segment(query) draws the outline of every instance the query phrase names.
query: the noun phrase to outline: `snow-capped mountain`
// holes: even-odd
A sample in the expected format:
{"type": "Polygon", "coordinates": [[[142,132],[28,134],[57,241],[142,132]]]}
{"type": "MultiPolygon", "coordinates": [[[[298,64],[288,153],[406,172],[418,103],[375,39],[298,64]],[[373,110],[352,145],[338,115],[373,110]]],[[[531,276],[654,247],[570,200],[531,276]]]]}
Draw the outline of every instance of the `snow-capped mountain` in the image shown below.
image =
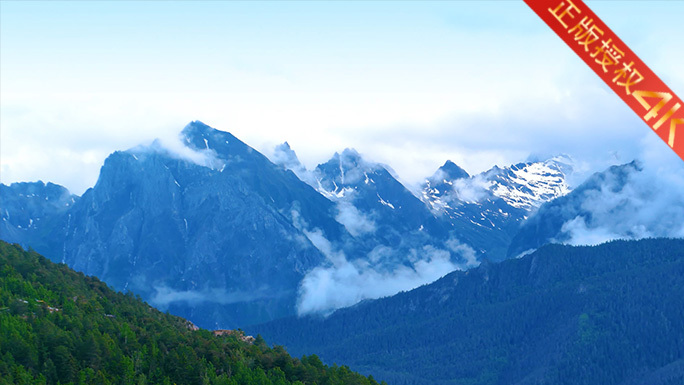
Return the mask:
{"type": "Polygon", "coordinates": [[[637,239],[653,237],[668,237],[679,238],[684,237],[684,165],[680,163],[673,164],[666,170],[656,168],[652,165],[648,168],[639,162],[635,161],[627,164],[612,166],[604,171],[596,173],[568,194],[542,205],[523,225],[512,241],[508,253],[508,257],[515,257],[540,247],[548,243],[562,243],[574,245],[595,245],[615,239],[637,239]]]}
{"type": "MultiPolygon", "coordinates": [[[[334,154],[329,161],[318,166],[313,172],[318,191],[336,204],[336,220],[344,225],[352,235],[368,247],[370,252],[380,246],[385,247],[383,255],[389,261],[384,261],[376,256],[371,258],[361,255],[355,256],[367,259],[372,259],[375,266],[380,267],[384,263],[390,267],[402,264],[413,265],[407,255],[428,245],[449,251],[444,242],[457,236],[449,233],[449,226],[434,216],[423,203],[395,178],[385,166],[367,161],[354,149],[346,149],[342,152],[334,154]]],[[[452,260],[457,263],[462,257],[450,250],[452,260]]]]}
{"type": "MultiPolygon", "coordinates": [[[[365,160],[356,150],[348,149],[334,155],[329,161],[318,166],[313,171],[306,171],[286,143],[277,147],[273,160],[296,173],[319,192],[335,203],[338,211],[337,220],[345,225],[356,238],[369,246],[388,246],[402,255],[408,255],[426,245],[449,251],[454,259],[468,267],[474,266],[473,262],[460,258],[447,244],[461,244],[471,248],[477,259],[486,253],[490,259],[499,259],[503,257],[509,241],[508,228],[503,222],[508,221],[514,208],[509,207],[504,201],[494,196],[490,197],[492,203],[484,209],[482,204],[471,205],[454,198],[453,184],[472,180],[466,172],[449,160],[428,180],[423,199],[417,197],[399,182],[385,166],[365,160]],[[501,219],[491,220],[487,216],[500,216],[501,219]]],[[[394,259],[393,264],[408,263],[399,259],[394,259]]]]}
{"type": "Polygon", "coordinates": [[[487,237],[480,242],[488,245],[486,252],[489,259],[500,260],[505,258],[507,246],[523,221],[542,204],[568,193],[567,175],[572,170],[569,159],[558,157],[544,161],[522,163],[502,168],[496,166],[485,172],[472,176],[449,160],[426,180],[422,187],[421,198],[435,215],[449,222],[458,229],[463,229],[465,223],[480,229],[478,235],[487,237]]]}
{"type": "Polygon", "coordinates": [[[545,161],[521,163],[502,168],[496,166],[485,172],[471,177],[462,169],[449,160],[431,177],[426,180],[422,190],[422,198],[434,210],[450,209],[455,204],[491,202],[497,198],[502,199],[508,206],[530,212],[535,210],[544,203],[571,192],[567,180],[567,175],[573,170],[569,158],[561,157],[556,157],[545,161]]]}
{"type": "Polygon", "coordinates": [[[511,206],[502,199],[494,195],[490,189],[491,183],[485,179],[482,175],[470,176],[466,172],[451,161],[447,161],[444,165],[437,170],[431,177],[427,178],[421,189],[422,200],[436,217],[445,222],[459,233],[470,232],[472,241],[480,247],[490,260],[501,260],[505,255],[505,250],[512,236],[517,230],[519,223],[524,219],[525,211],[521,209],[511,206]]]}
{"type": "Polygon", "coordinates": [[[470,175],[464,170],[449,160],[430,177],[425,182],[422,191],[422,199],[433,211],[441,211],[450,208],[449,204],[451,199],[451,192],[454,188],[454,183],[463,179],[469,179],[470,175]]]}
{"type": "Polygon", "coordinates": [[[493,195],[502,199],[511,206],[529,211],[533,211],[544,203],[571,192],[567,182],[567,176],[572,170],[572,162],[568,157],[560,156],[540,162],[533,162],[521,163],[505,168],[495,167],[484,173],[484,179],[491,183],[489,188],[493,195]]]}
{"type": "Polygon", "coordinates": [[[449,160],[426,180],[419,198],[412,194],[383,166],[365,160],[352,148],[336,154],[327,162],[310,171],[306,170],[288,144],[284,143],[277,147],[272,158],[274,162],[291,171],[337,205],[337,218],[356,238],[366,238],[368,244],[393,245],[440,244],[451,238],[457,238],[474,249],[478,255],[486,254],[491,261],[504,259],[512,236],[517,233],[519,225],[542,203],[568,193],[567,176],[571,169],[569,158],[559,157],[539,162],[527,162],[503,168],[495,167],[483,173],[473,176],[449,160]],[[421,240],[414,242],[409,240],[414,233],[422,236],[421,240]]]}

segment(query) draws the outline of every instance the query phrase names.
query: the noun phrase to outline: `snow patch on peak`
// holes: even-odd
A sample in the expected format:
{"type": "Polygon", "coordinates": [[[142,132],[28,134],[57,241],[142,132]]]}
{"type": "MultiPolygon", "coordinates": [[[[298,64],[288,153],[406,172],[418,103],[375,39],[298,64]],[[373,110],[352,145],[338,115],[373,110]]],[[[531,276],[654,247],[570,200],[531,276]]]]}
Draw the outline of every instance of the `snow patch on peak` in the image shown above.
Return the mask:
{"type": "Polygon", "coordinates": [[[376,223],[368,216],[359,210],[350,202],[346,200],[339,200],[336,205],[337,213],[335,217],[336,221],[342,224],[352,236],[358,236],[369,233],[372,233],[376,231],[376,223]]]}
{"type": "Polygon", "coordinates": [[[391,209],[395,209],[395,206],[391,203],[385,200],[378,194],[376,194],[378,198],[380,203],[383,205],[390,207],[391,209]]]}
{"type": "Polygon", "coordinates": [[[350,187],[343,187],[341,188],[335,185],[335,189],[331,190],[326,190],[322,185],[320,181],[318,181],[318,186],[317,190],[320,194],[324,196],[330,200],[337,200],[352,196],[356,190],[350,187]]]}
{"type": "Polygon", "coordinates": [[[572,166],[566,163],[568,159],[561,157],[555,157],[543,162],[520,163],[509,168],[493,169],[486,173],[487,179],[492,183],[491,190],[494,195],[502,199],[512,206],[530,211],[534,210],[546,202],[569,193],[570,188],[567,182],[567,174],[572,171],[572,166]]]}

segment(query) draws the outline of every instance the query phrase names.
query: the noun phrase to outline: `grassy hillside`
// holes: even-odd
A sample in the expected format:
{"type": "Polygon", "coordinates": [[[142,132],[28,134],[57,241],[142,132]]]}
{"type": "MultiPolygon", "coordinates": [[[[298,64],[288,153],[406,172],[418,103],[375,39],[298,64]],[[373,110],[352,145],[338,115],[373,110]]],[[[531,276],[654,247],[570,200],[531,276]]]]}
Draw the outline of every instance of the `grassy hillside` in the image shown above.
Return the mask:
{"type": "Polygon", "coordinates": [[[346,367],[327,367],[314,355],[299,359],[293,358],[281,347],[269,348],[260,336],[251,341],[238,334],[216,336],[205,330],[192,330],[192,325],[183,319],[159,312],[131,295],[114,292],[98,279],[75,272],[64,265],[57,265],[33,252],[26,252],[18,246],[0,242],[0,384],[231,384],[285,385],[290,384],[346,384],[375,385],[377,381],[352,372],[346,367]]]}

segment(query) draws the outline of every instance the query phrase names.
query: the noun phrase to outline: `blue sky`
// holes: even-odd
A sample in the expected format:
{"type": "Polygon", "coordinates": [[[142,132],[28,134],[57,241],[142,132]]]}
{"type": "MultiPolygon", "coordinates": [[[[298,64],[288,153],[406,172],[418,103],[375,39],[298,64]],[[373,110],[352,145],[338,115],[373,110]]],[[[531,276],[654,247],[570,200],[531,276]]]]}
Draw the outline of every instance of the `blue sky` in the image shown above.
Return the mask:
{"type": "MultiPolygon", "coordinates": [[[[588,171],[642,156],[643,150],[669,152],[650,131],[522,1],[506,1],[374,2],[226,2],[100,1],[36,2],[0,1],[0,179],[4,183],[42,179],[62,184],[79,194],[95,183],[100,166],[109,153],[155,139],[174,137],[190,120],[200,120],[216,128],[228,131],[267,155],[275,145],[287,140],[309,168],[328,159],[334,152],[353,146],[369,159],[391,165],[403,180],[415,184],[450,158],[471,173],[524,160],[531,155],[571,154],[588,171]]],[[[586,2],[680,97],[684,94],[684,28],[680,27],[684,9],[683,1],[614,1],[586,2]]]]}

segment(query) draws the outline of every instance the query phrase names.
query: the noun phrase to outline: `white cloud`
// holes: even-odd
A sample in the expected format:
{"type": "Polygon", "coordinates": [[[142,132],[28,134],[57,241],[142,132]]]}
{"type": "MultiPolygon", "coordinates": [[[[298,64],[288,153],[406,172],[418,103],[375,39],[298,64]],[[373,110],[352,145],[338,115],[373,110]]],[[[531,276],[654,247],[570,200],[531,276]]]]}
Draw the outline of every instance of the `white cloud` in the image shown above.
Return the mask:
{"type": "Polygon", "coordinates": [[[462,243],[457,239],[452,237],[445,243],[448,248],[462,258],[464,261],[463,268],[470,268],[478,266],[480,264],[477,258],[476,252],[473,248],[466,244],[462,243]]]}
{"type": "Polygon", "coordinates": [[[370,252],[367,259],[348,260],[342,251],[338,250],[325,238],[320,230],[316,229],[305,233],[312,243],[328,258],[329,264],[315,268],[304,277],[300,285],[297,308],[298,314],[320,313],[326,315],[339,308],[350,306],[366,299],[373,299],[393,295],[401,291],[409,290],[434,281],[454,270],[470,268],[479,265],[474,250],[456,239],[450,239],[446,244],[448,250],[438,248],[431,245],[426,245],[418,249],[411,249],[407,256],[412,266],[400,264],[391,264],[388,268],[381,263],[398,252],[386,246],[379,246],[370,252]]]}
{"type": "Polygon", "coordinates": [[[641,166],[643,170],[631,169],[624,180],[611,175],[605,179],[599,189],[584,192],[581,209],[585,213],[574,217],[562,225],[560,240],[567,239],[567,243],[575,245],[585,244],[593,245],[613,239],[638,239],[652,237],[684,237],[684,163],[656,136],[648,136],[642,143],[643,149],[641,166]]]}
{"type": "Polygon", "coordinates": [[[155,291],[149,301],[152,305],[163,311],[173,304],[181,304],[193,306],[199,305],[203,303],[211,303],[224,305],[243,302],[247,302],[269,297],[267,289],[246,291],[236,291],[230,292],[223,289],[181,290],[175,290],[163,285],[153,287],[155,291]]]}
{"type": "Polygon", "coordinates": [[[350,202],[346,200],[338,200],[336,207],[337,213],[335,217],[336,221],[342,224],[352,236],[357,236],[372,233],[376,231],[376,223],[366,215],[360,211],[350,202]]]}
{"type": "Polygon", "coordinates": [[[588,245],[595,246],[615,239],[624,238],[620,234],[616,234],[610,229],[603,227],[595,227],[589,228],[586,223],[584,217],[578,216],[562,225],[561,233],[567,234],[570,238],[564,243],[572,245],[588,245]]]}
{"type": "Polygon", "coordinates": [[[315,175],[304,166],[299,160],[294,150],[292,150],[287,142],[285,142],[274,147],[272,151],[264,153],[274,164],[280,165],[287,169],[292,171],[301,180],[315,188],[317,187],[317,181],[315,175]]]}
{"type": "Polygon", "coordinates": [[[415,252],[418,258],[411,267],[400,265],[389,271],[379,271],[360,261],[349,261],[345,259],[338,260],[334,266],[316,268],[305,276],[300,286],[298,305],[298,314],[318,313],[327,314],[339,308],[350,306],[365,299],[372,299],[392,295],[404,290],[409,290],[424,284],[432,282],[457,268],[455,264],[450,261],[450,252],[427,246],[423,249],[415,252]]]}
{"type": "MultiPolygon", "coordinates": [[[[376,161],[392,165],[406,182],[419,182],[450,158],[474,175],[496,164],[508,166],[543,148],[593,162],[610,162],[615,150],[623,163],[635,157],[635,143],[647,129],[522,2],[495,2],[282,4],[267,11],[245,3],[176,4],[150,23],[120,24],[120,14],[146,18],[152,10],[134,2],[36,6],[15,2],[3,7],[0,99],[2,182],[48,179],[80,193],[94,184],[100,166],[109,153],[177,133],[187,122],[198,119],[232,133],[262,152],[287,139],[300,152],[302,163],[310,169],[343,147],[354,147],[376,161]],[[52,33],[80,26],[79,33],[52,33]],[[256,30],[255,25],[272,26],[256,30]]],[[[676,72],[682,31],[674,27],[680,5],[673,2],[593,5],[614,24],[621,37],[677,92],[682,94],[682,77],[676,72]],[[632,28],[625,15],[645,15],[639,28],[632,28]]]]}
{"type": "Polygon", "coordinates": [[[213,169],[221,169],[224,165],[226,161],[219,158],[215,150],[209,148],[197,150],[187,146],[179,136],[173,138],[155,140],[150,147],[137,147],[133,150],[145,151],[149,150],[154,151],[161,151],[169,154],[172,156],[182,160],[188,161],[203,167],[207,167],[213,169]]]}
{"type": "Polygon", "coordinates": [[[479,174],[471,178],[462,178],[454,181],[452,187],[453,189],[451,193],[460,200],[469,203],[477,203],[491,195],[489,191],[492,182],[486,180],[482,174],[479,174]]]}

